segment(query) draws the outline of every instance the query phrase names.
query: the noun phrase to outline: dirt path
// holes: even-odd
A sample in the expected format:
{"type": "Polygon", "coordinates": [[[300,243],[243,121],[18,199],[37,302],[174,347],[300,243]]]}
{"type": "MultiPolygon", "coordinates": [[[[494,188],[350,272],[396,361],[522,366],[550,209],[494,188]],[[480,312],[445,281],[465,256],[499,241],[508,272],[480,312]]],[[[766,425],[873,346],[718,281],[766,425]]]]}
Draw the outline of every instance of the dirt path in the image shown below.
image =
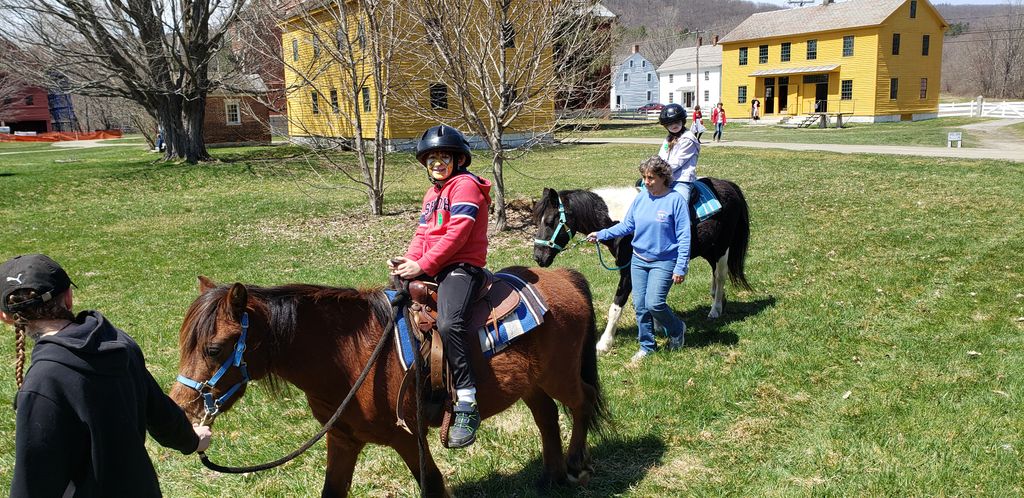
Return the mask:
{"type": "Polygon", "coordinates": [[[971,130],[980,141],[985,148],[1006,149],[1019,149],[1024,155],[1024,137],[1022,137],[1015,132],[1006,128],[1008,126],[1024,122],[1024,119],[1018,118],[1011,118],[1009,119],[1001,119],[970,124],[961,127],[965,129],[971,130]]]}

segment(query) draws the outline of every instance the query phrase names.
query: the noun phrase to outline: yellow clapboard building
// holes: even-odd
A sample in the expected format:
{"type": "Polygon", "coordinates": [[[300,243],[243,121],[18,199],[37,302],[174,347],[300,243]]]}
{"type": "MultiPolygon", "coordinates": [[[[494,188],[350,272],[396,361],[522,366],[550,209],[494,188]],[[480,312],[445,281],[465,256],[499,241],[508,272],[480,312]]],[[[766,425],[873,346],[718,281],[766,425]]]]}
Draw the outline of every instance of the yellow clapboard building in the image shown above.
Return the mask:
{"type": "Polygon", "coordinates": [[[761,117],[804,116],[811,121],[822,113],[841,114],[844,121],[877,122],[926,119],[937,117],[943,37],[948,24],[928,0],[850,0],[842,2],[823,0],[824,4],[754,14],[719,41],[723,51],[722,102],[729,118],[751,117],[752,101],[759,100],[761,117]]]}
{"type": "MultiPolygon", "coordinates": [[[[380,111],[374,81],[373,62],[367,22],[356,1],[347,1],[343,10],[337,4],[305,2],[292,10],[280,25],[290,136],[311,139],[352,139],[357,132],[353,125],[355,112],[361,116],[361,135],[369,140],[375,138],[375,118],[380,111]],[[354,69],[339,60],[348,57],[348,51],[339,48],[343,30],[347,30],[352,59],[358,61],[354,69]],[[357,101],[352,103],[353,92],[357,101]]],[[[428,27],[421,24],[399,4],[391,33],[381,35],[396,37],[393,59],[381,69],[391,77],[383,136],[392,148],[408,148],[428,128],[442,122],[459,128],[469,136],[474,134],[461,119],[459,95],[442,78],[425,72],[422,57],[433,57],[427,33],[428,27]]],[[[512,123],[505,135],[506,142],[531,139],[552,129],[554,121],[554,100],[543,91],[512,123]]],[[[528,26],[512,26],[506,29],[510,37],[503,47],[510,54],[528,33],[528,26]]],[[[551,49],[545,52],[542,70],[551,70],[551,49]]],[[[475,94],[470,97],[479,101],[483,96],[475,94]]],[[[493,99],[501,96],[487,95],[493,99]]]]}

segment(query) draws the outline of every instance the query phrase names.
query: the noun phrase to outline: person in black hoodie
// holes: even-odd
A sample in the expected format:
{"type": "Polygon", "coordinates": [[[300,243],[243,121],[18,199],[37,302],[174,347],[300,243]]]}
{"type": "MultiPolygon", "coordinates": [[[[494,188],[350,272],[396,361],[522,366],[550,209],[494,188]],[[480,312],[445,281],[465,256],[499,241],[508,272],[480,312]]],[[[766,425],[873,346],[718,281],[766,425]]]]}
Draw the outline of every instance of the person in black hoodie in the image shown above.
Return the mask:
{"type": "Polygon", "coordinates": [[[72,282],[60,265],[46,256],[35,254],[15,257],[0,266],[0,320],[15,326],[17,347],[16,380],[19,390],[15,398],[16,420],[16,441],[14,473],[10,493],[12,497],[33,496],[125,496],[138,497],[161,496],[157,475],[145,448],[146,431],[160,444],[188,454],[208,448],[211,435],[209,427],[192,425],[182,410],[163,391],[146,368],[142,351],[133,339],[113,325],[98,311],[85,311],[72,315],[72,282]],[[34,339],[30,370],[23,376],[25,334],[34,339]]]}

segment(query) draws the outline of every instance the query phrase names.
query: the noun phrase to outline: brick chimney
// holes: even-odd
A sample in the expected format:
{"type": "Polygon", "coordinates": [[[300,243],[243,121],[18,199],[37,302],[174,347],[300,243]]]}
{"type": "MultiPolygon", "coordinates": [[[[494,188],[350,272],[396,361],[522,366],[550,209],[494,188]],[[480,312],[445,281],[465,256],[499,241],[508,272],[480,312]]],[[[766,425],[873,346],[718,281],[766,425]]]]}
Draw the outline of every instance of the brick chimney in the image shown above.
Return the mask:
{"type": "Polygon", "coordinates": [[[632,53],[635,54],[639,52],[640,45],[638,44],[634,44],[632,48],[632,53]]]}

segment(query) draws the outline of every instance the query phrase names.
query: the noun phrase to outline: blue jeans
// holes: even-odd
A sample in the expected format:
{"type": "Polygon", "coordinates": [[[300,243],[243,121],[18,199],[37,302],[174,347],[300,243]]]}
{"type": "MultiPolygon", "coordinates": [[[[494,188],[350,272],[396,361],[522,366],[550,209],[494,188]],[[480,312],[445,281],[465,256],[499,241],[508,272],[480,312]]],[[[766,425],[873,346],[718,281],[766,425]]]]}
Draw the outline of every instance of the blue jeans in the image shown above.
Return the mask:
{"type": "Polygon", "coordinates": [[[672,285],[672,278],[675,260],[646,262],[634,254],[631,263],[633,301],[636,312],[640,350],[652,352],[657,349],[654,333],[654,323],[655,319],[665,328],[671,338],[681,338],[684,324],[667,304],[667,296],[672,285]]]}

